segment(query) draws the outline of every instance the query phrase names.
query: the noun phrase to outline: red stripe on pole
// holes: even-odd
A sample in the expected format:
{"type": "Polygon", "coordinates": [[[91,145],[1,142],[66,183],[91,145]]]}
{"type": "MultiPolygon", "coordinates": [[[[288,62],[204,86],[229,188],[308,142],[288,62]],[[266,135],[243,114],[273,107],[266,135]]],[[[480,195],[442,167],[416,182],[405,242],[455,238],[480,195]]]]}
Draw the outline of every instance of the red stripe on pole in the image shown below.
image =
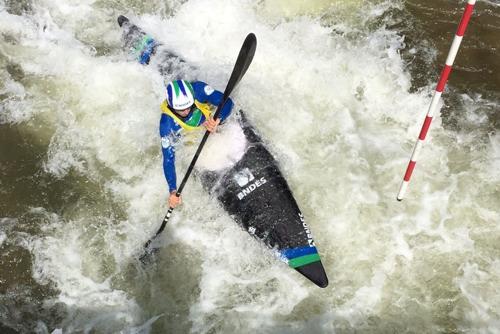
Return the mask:
{"type": "Polygon", "coordinates": [[[412,161],[410,160],[404,177],[404,181],[408,181],[407,182],[410,180],[411,176],[416,164],[416,161],[412,161]]]}
{"type": "Polygon", "coordinates": [[[433,117],[427,116],[425,120],[423,125],[422,126],[421,131],[419,135],[419,139],[423,141],[425,138],[430,127],[431,122],[433,117]]]}
{"type": "Polygon", "coordinates": [[[440,79],[436,88],[436,91],[441,92],[443,91],[447,81],[450,73],[451,73],[452,67],[448,65],[445,65],[441,74],[441,75],[440,79]]]}
{"type": "Polygon", "coordinates": [[[456,33],[456,35],[461,36],[465,35],[464,34],[469,21],[472,14],[474,5],[470,4],[467,4],[466,8],[463,15],[456,33]]]}

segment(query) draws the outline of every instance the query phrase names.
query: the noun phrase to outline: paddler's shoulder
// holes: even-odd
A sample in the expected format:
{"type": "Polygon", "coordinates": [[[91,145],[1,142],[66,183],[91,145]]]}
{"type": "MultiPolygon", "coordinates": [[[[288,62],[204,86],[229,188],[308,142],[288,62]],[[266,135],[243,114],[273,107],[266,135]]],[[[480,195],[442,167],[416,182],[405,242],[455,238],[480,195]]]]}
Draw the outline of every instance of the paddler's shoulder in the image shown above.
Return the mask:
{"type": "Polygon", "coordinates": [[[204,96],[209,96],[215,91],[211,86],[206,83],[202,81],[195,81],[191,83],[192,86],[194,91],[195,97],[204,96]]]}

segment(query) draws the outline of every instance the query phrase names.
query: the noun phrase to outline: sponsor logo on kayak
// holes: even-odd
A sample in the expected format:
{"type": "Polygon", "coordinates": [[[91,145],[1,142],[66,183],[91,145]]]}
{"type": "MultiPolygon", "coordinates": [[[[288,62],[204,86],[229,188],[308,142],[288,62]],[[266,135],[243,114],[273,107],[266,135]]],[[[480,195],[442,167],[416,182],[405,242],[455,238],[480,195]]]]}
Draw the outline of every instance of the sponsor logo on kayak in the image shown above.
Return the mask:
{"type": "Polygon", "coordinates": [[[265,184],[268,181],[263,177],[262,177],[251,184],[237,194],[238,199],[241,200],[247,196],[255,190],[265,184]]]}
{"type": "Polygon", "coordinates": [[[241,200],[258,188],[268,182],[263,176],[255,181],[255,177],[248,168],[246,168],[239,172],[233,177],[237,184],[241,187],[246,187],[242,191],[237,194],[238,199],[241,200]]]}
{"type": "Polygon", "coordinates": [[[234,175],[234,179],[240,187],[243,187],[247,185],[247,184],[255,179],[254,175],[251,172],[248,168],[244,168],[243,170],[234,175]]]}
{"type": "Polygon", "coordinates": [[[306,222],[302,213],[299,213],[299,217],[306,233],[308,240],[308,244],[310,247],[314,247],[315,246],[313,238],[309,228],[306,222]]]}

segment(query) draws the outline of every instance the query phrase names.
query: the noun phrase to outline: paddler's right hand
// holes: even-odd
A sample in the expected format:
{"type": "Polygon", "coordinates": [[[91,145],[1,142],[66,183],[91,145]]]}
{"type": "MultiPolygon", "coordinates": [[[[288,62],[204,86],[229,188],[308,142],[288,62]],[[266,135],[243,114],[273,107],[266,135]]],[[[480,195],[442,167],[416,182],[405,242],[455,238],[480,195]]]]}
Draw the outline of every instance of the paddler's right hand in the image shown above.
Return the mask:
{"type": "Polygon", "coordinates": [[[219,118],[216,120],[215,120],[211,117],[210,116],[203,124],[204,127],[211,133],[215,132],[221,120],[219,118]]]}
{"type": "Polygon", "coordinates": [[[168,199],[168,204],[170,208],[174,208],[181,204],[182,203],[182,199],[180,195],[178,196],[177,197],[176,192],[175,190],[171,192],[168,199]]]}

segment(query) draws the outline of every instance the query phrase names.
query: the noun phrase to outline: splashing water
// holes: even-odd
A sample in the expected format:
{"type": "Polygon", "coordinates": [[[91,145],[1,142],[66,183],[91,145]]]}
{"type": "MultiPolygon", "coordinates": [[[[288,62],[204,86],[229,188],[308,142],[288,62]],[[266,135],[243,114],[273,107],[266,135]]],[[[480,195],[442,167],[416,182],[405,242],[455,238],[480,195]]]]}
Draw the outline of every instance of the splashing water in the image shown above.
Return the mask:
{"type": "MultiPolygon", "coordinates": [[[[395,196],[434,87],[430,82],[416,85],[405,54],[409,50],[391,15],[405,9],[403,1],[245,1],[223,0],[156,1],[109,0],[63,1],[0,1],[0,173],[0,330],[51,332],[203,333],[446,332],[496,333],[500,327],[499,205],[500,135],[490,126],[488,110],[498,110],[498,98],[449,90],[464,115],[456,118],[455,126],[446,126],[453,117],[436,119],[405,202],[396,203],[395,196]],[[243,38],[251,31],[260,41],[253,64],[232,97],[261,132],[278,161],[312,230],[330,280],[327,290],[319,290],[273,257],[272,253],[239,228],[193,178],[184,191],[184,206],[177,210],[161,241],[163,247],[151,267],[142,268],[136,259],[144,242],[155,232],[166,209],[167,186],[162,173],[158,133],[159,105],[164,97],[163,80],[154,69],[137,64],[123,53],[116,17],[123,13],[197,68],[195,76],[223,91],[243,38]]],[[[177,170],[185,170],[195,149],[196,143],[178,152],[177,170]]],[[[208,155],[205,163],[216,169],[218,160],[228,158],[208,155]]],[[[240,134],[227,130],[228,139],[238,140],[240,134]]],[[[224,136],[210,142],[211,147],[223,144],[224,136]]],[[[432,60],[433,48],[427,45],[424,53],[432,60]]]]}

